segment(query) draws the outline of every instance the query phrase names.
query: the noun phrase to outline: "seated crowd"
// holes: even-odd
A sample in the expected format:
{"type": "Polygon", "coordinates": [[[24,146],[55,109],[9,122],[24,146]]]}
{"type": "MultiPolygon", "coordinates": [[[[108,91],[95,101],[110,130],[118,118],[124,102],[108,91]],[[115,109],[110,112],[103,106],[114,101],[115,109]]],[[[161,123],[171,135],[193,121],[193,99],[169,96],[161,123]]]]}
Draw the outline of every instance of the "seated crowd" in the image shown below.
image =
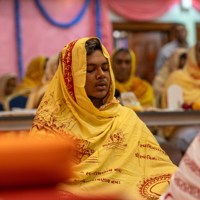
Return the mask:
{"type": "Polygon", "coordinates": [[[76,145],[76,154],[74,158],[74,176],[69,180],[60,184],[59,188],[65,195],[83,196],[87,195],[100,194],[102,190],[107,194],[120,194],[119,199],[124,199],[124,195],[128,194],[127,198],[135,200],[163,199],[178,200],[177,187],[180,191],[181,197],[187,199],[199,199],[199,193],[192,194],[180,187],[177,181],[182,178],[189,184],[195,184],[192,179],[182,177],[181,170],[186,170],[183,165],[187,164],[187,160],[195,159],[191,150],[199,141],[198,134],[200,127],[166,127],[161,129],[163,140],[159,140],[160,134],[152,133],[138,117],[135,112],[164,109],[168,108],[168,91],[171,85],[176,85],[182,89],[182,101],[178,109],[184,109],[184,105],[188,105],[187,109],[200,109],[200,43],[198,42],[188,50],[184,48],[177,48],[165,62],[156,75],[152,84],[136,75],[136,57],[132,49],[124,48],[116,49],[110,57],[106,49],[98,38],[83,38],[67,44],[60,53],[49,58],[45,57],[38,57],[33,59],[28,66],[24,77],[21,81],[14,74],[5,74],[0,77],[0,111],[7,111],[18,108],[25,109],[38,109],[30,133],[30,137],[40,137],[45,138],[49,136],[65,139],[69,138],[73,140],[76,145]],[[176,167],[184,154],[179,171],[176,167]],[[196,138],[188,151],[186,150],[196,136],[196,138]],[[171,179],[172,184],[167,188],[171,179]],[[172,159],[175,155],[177,160],[172,159]]]}

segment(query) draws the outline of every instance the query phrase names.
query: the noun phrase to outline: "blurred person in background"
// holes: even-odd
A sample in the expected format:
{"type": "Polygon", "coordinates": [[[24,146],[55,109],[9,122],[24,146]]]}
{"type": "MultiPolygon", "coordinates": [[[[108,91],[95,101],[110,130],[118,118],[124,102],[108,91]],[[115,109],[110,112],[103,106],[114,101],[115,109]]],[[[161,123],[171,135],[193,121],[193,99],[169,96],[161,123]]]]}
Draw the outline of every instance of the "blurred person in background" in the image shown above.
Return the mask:
{"type": "Polygon", "coordinates": [[[115,194],[122,194],[128,190],[130,192],[132,199],[158,199],[160,195],[164,193],[168,185],[171,174],[176,171],[176,167],[170,160],[166,153],[162,150],[152,134],[146,126],[131,109],[120,105],[118,100],[114,97],[115,91],[115,81],[108,52],[98,38],[83,38],[68,43],[62,50],[59,59],[58,69],[49,86],[40,104],[35,117],[30,134],[31,136],[46,137],[50,135],[53,137],[60,137],[64,139],[70,137],[75,141],[76,147],[76,154],[74,158],[74,166],[73,171],[74,175],[70,180],[60,184],[60,189],[66,194],[82,195],[89,197],[93,194],[100,194],[104,195],[108,193],[115,194]]]}
{"type": "Polygon", "coordinates": [[[28,97],[28,100],[26,106],[27,109],[36,109],[41,101],[47,89],[49,84],[53,77],[56,72],[58,65],[59,55],[57,54],[49,58],[46,64],[45,71],[42,79],[42,83],[34,88],[31,92],[28,97]]]}
{"type": "Polygon", "coordinates": [[[136,97],[140,104],[143,108],[153,107],[154,103],[154,94],[152,86],[145,80],[143,80],[135,75],[136,67],[136,60],[134,52],[130,49],[122,48],[115,50],[112,56],[112,66],[115,78],[116,89],[120,92],[120,94],[124,93],[125,92],[132,92],[136,97]]]}
{"type": "Polygon", "coordinates": [[[179,23],[175,23],[172,29],[175,39],[170,42],[166,44],[162,47],[161,48],[158,53],[156,60],[155,69],[156,73],[158,73],[161,68],[164,64],[165,62],[177,48],[184,48],[188,49],[189,47],[189,45],[187,41],[187,30],[184,24],[179,23]]]}
{"type": "Polygon", "coordinates": [[[14,74],[5,74],[0,77],[0,105],[1,103],[0,108],[1,111],[6,110],[8,109],[6,105],[5,104],[6,100],[8,97],[8,96],[12,95],[17,85],[17,76],[14,74]]]}
{"type": "MultiPolygon", "coordinates": [[[[163,109],[168,107],[167,100],[167,94],[168,88],[172,85],[176,85],[180,87],[182,91],[183,95],[183,104],[179,106],[181,107],[179,108],[194,110],[200,110],[200,42],[198,42],[188,51],[187,60],[185,66],[181,69],[174,71],[169,77],[166,82],[166,83],[163,94],[162,101],[162,105],[163,109]]],[[[165,135],[170,141],[172,143],[179,148],[182,152],[186,152],[185,151],[193,139],[197,134],[200,128],[200,126],[191,126],[187,127],[175,127],[170,130],[164,132],[165,135]]]]}
{"type": "Polygon", "coordinates": [[[178,69],[182,69],[186,62],[187,56],[187,52],[188,50],[184,48],[177,48],[172,54],[165,62],[165,63],[159,71],[157,75],[155,77],[153,81],[153,86],[155,97],[155,107],[160,108],[161,108],[161,104],[162,94],[164,89],[165,83],[169,76],[172,72],[178,69]]]}
{"type": "Polygon", "coordinates": [[[48,62],[48,58],[43,56],[39,56],[34,58],[33,58],[28,65],[27,69],[26,70],[25,74],[23,78],[19,83],[19,84],[16,89],[15,92],[19,92],[20,93],[26,91],[28,91],[28,93],[35,87],[41,84],[42,83],[42,79],[45,71],[47,60],[48,62]]]}
{"type": "Polygon", "coordinates": [[[10,95],[6,102],[7,106],[7,110],[21,109],[25,109],[27,104],[27,100],[29,95],[33,89],[37,86],[41,85],[42,81],[42,77],[43,77],[46,66],[46,63],[48,59],[47,57],[40,56],[31,60],[26,71],[25,75],[18,85],[15,89],[12,95],[10,95]]]}

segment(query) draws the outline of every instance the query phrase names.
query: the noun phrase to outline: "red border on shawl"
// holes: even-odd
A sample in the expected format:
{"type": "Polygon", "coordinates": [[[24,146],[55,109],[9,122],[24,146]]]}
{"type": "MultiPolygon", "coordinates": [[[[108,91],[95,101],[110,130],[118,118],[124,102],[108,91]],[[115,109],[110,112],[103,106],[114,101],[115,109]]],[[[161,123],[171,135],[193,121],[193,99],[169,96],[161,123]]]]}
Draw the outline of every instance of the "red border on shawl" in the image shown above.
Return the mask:
{"type": "Polygon", "coordinates": [[[75,41],[74,41],[70,43],[69,43],[65,53],[64,60],[61,62],[64,62],[65,66],[64,67],[64,78],[67,89],[69,93],[75,102],[76,102],[76,100],[74,90],[74,86],[72,72],[72,50],[74,46],[77,41],[76,39],[75,41]]]}

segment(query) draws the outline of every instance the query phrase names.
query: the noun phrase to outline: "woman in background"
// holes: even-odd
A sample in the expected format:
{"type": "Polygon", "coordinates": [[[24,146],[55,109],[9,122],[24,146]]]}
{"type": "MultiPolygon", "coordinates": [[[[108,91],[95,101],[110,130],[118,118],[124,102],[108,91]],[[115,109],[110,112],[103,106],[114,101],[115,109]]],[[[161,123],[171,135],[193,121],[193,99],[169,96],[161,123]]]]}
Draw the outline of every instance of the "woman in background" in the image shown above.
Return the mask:
{"type": "Polygon", "coordinates": [[[6,103],[5,103],[7,98],[11,95],[12,95],[17,85],[17,76],[14,74],[5,74],[0,77],[0,110],[8,110],[6,103]]]}
{"type": "Polygon", "coordinates": [[[39,56],[34,58],[33,58],[29,64],[26,70],[25,76],[24,76],[22,80],[17,87],[15,91],[20,93],[24,91],[28,91],[28,93],[35,87],[41,84],[42,83],[42,79],[45,71],[46,65],[48,58],[43,56],[39,56]]]}
{"type": "Polygon", "coordinates": [[[33,59],[28,66],[24,77],[22,80],[15,89],[12,95],[10,95],[6,102],[7,106],[7,110],[20,109],[25,109],[27,105],[27,100],[29,95],[33,89],[37,86],[41,85],[42,81],[42,78],[44,74],[44,71],[46,67],[46,63],[48,59],[49,58],[40,56],[33,59]]]}
{"type": "Polygon", "coordinates": [[[152,86],[147,81],[143,80],[135,75],[136,67],[136,60],[134,52],[131,49],[121,48],[115,51],[112,56],[112,65],[115,78],[116,89],[122,94],[124,92],[133,92],[136,97],[143,108],[144,107],[153,107],[154,103],[154,94],[152,86]]]}
{"type": "Polygon", "coordinates": [[[153,85],[154,92],[155,96],[155,107],[159,108],[163,107],[161,105],[161,101],[164,88],[166,81],[171,73],[176,70],[178,69],[182,69],[186,62],[187,56],[187,52],[188,50],[184,48],[179,48],[175,50],[175,51],[169,58],[165,63],[164,66],[163,66],[155,77],[152,85],[153,85]]]}
{"type": "Polygon", "coordinates": [[[41,84],[37,86],[33,89],[28,97],[28,99],[26,107],[28,109],[36,109],[39,105],[48,87],[48,86],[56,71],[58,66],[58,62],[59,56],[58,54],[53,56],[47,61],[47,62],[44,74],[42,80],[42,84],[41,84]]]}
{"type": "MultiPolygon", "coordinates": [[[[171,74],[166,82],[166,85],[164,89],[162,100],[162,105],[165,109],[167,106],[167,92],[168,88],[172,85],[178,85],[181,89],[183,93],[183,104],[186,105],[190,106],[190,109],[193,109],[195,104],[196,106],[200,101],[200,42],[199,42],[191,48],[188,52],[188,57],[185,66],[181,69],[175,71],[171,74]]],[[[175,127],[170,130],[164,132],[165,135],[170,141],[172,143],[176,146],[183,152],[185,152],[185,151],[193,139],[197,134],[200,128],[199,126],[189,126],[187,127],[175,127]]]]}

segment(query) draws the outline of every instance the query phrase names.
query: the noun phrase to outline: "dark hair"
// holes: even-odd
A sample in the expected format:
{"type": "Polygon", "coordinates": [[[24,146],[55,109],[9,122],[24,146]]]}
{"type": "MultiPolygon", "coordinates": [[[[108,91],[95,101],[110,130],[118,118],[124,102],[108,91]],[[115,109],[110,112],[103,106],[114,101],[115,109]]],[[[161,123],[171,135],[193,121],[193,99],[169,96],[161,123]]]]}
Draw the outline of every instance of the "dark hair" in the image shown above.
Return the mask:
{"type": "Polygon", "coordinates": [[[180,55],[180,59],[187,59],[187,53],[184,53],[180,55]]]}
{"type": "Polygon", "coordinates": [[[119,53],[124,52],[130,54],[130,53],[128,48],[120,48],[118,49],[117,49],[114,55],[114,57],[119,53]]]}
{"type": "Polygon", "coordinates": [[[127,48],[120,48],[115,51],[117,52],[115,52],[112,60],[114,61],[114,60],[117,55],[118,54],[122,52],[124,52],[130,54],[129,49],[127,48]]]}
{"type": "Polygon", "coordinates": [[[92,38],[92,39],[87,40],[85,44],[85,46],[87,54],[88,55],[92,54],[93,52],[97,50],[101,50],[102,52],[102,49],[100,41],[96,38],[92,38]]]}

